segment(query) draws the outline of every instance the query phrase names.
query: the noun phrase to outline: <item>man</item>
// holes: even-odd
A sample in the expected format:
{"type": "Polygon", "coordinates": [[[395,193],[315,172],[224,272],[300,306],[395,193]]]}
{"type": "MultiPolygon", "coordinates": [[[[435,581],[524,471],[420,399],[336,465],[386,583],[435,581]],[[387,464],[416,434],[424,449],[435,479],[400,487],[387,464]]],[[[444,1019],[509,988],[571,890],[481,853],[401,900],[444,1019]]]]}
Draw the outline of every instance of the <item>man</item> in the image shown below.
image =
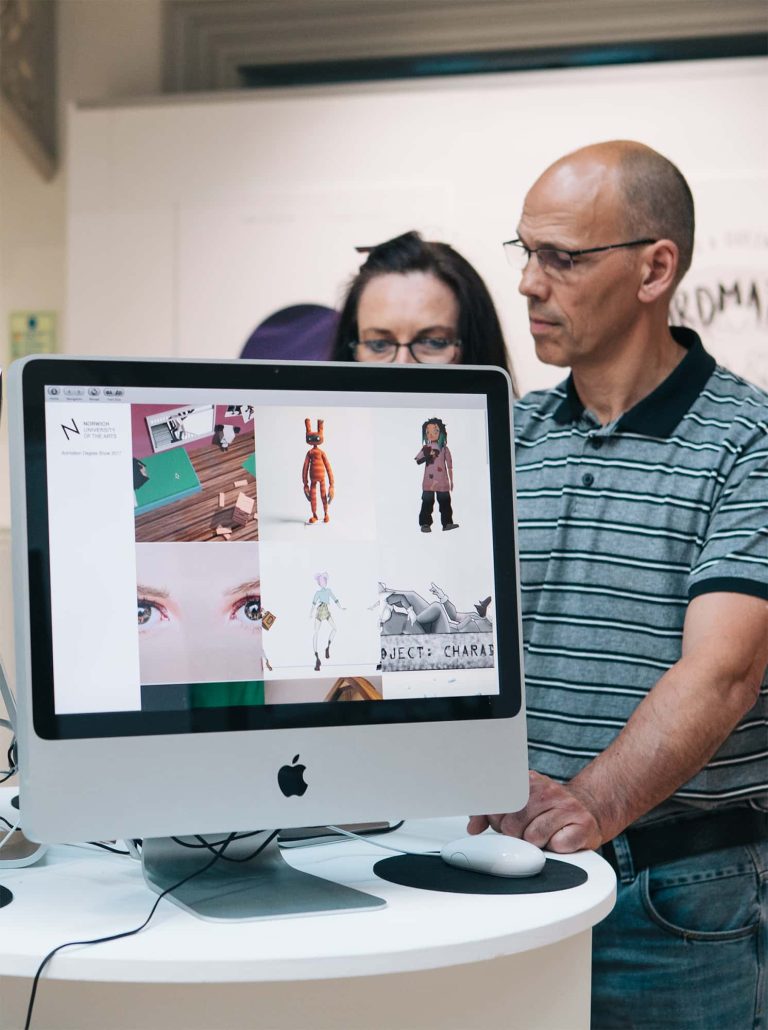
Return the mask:
{"type": "Polygon", "coordinates": [[[670,298],[691,261],[694,220],[691,192],[677,167],[639,143],[621,141],[588,146],[559,160],[544,172],[526,196],[517,239],[506,246],[522,258],[521,293],[526,297],[537,356],[546,363],[571,368],[569,379],[555,389],[530,393],[517,404],[517,486],[531,774],[529,802],[521,812],[472,817],[470,833],[491,827],[560,853],[601,848],[619,876],[617,906],[593,934],[593,1027],[764,1028],[768,1023],[765,957],[768,940],[768,693],[764,678],[768,655],[768,396],[715,364],[693,331],[668,327],[670,298]]]}

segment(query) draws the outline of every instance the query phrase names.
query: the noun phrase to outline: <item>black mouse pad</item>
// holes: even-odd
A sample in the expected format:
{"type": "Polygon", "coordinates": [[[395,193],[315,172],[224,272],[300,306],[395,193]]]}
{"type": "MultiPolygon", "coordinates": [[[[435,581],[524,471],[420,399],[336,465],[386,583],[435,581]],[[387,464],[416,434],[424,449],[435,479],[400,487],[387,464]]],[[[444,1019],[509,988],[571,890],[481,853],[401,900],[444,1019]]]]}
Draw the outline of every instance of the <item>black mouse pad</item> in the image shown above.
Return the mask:
{"type": "Polygon", "coordinates": [[[587,873],[579,867],[563,861],[547,858],[544,868],[535,876],[520,878],[500,877],[457,868],[447,864],[438,856],[401,855],[387,858],[375,863],[373,872],[384,880],[405,886],[428,890],[454,893],[495,895],[530,894],[554,892],[579,886],[588,880],[587,873]]]}

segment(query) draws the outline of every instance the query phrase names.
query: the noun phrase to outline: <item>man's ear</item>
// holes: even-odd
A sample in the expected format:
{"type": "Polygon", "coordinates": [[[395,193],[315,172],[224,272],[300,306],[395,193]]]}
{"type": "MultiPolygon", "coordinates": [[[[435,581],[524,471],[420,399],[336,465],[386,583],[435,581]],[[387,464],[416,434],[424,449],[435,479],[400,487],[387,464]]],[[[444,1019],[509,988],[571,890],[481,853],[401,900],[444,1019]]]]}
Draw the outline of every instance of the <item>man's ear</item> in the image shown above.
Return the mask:
{"type": "Polygon", "coordinates": [[[676,243],[668,239],[662,239],[646,247],[642,265],[642,277],[638,293],[638,298],[641,303],[653,303],[666,294],[671,293],[674,288],[679,259],[679,251],[676,243]]]}

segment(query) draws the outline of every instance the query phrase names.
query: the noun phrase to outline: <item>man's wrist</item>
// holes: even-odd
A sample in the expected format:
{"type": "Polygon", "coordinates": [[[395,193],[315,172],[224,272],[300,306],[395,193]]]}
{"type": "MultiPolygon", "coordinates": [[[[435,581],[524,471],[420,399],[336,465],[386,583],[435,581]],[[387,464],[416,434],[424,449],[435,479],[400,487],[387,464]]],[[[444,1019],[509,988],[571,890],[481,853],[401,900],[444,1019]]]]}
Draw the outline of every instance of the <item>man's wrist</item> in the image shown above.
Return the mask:
{"type": "Polygon", "coordinates": [[[629,823],[615,810],[616,806],[608,804],[596,796],[589,783],[584,782],[585,777],[583,771],[566,784],[567,788],[590,813],[596,822],[600,836],[600,843],[603,844],[617,836],[629,823]]]}

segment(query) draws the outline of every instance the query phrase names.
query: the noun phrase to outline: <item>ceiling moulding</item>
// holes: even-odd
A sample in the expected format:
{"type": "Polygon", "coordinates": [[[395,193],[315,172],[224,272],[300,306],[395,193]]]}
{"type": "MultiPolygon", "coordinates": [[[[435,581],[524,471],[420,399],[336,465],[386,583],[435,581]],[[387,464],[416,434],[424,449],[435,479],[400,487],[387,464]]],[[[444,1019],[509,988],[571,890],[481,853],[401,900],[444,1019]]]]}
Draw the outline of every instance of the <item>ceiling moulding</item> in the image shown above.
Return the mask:
{"type": "Polygon", "coordinates": [[[238,69],[245,66],[321,64],[339,61],[513,52],[649,42],[694,41],[721,37],[753,39],[751,53],[766,33],[766,8],[763,0],[643,0],[548,0],[164,0],[164,89],[168,92],[231,89],[244,85],[238,69]]]}
{"type": "Polygon", "coordinates": [[[279,88],[295,86],[330,85],[431,77],[445,75],[466,75],[562,68],[592,67],[600,65],[754,56],[765,53],[764,37],[751,33],[745,36],[709,37],[690,39],[637,41],[630,43],[597,44],[453,54],[441,54],[292,63],[241,64],[239,70],[241,84],[249,88],[279,88]]]}
{"type": "Polygon", "coordinates": [[[0,128],[14,137],[25,154],[44,179],[49,180],[54,176],[57,165],[56,101],[56,3],[31,3],[26,0],[0,0],[0,128]]]}

